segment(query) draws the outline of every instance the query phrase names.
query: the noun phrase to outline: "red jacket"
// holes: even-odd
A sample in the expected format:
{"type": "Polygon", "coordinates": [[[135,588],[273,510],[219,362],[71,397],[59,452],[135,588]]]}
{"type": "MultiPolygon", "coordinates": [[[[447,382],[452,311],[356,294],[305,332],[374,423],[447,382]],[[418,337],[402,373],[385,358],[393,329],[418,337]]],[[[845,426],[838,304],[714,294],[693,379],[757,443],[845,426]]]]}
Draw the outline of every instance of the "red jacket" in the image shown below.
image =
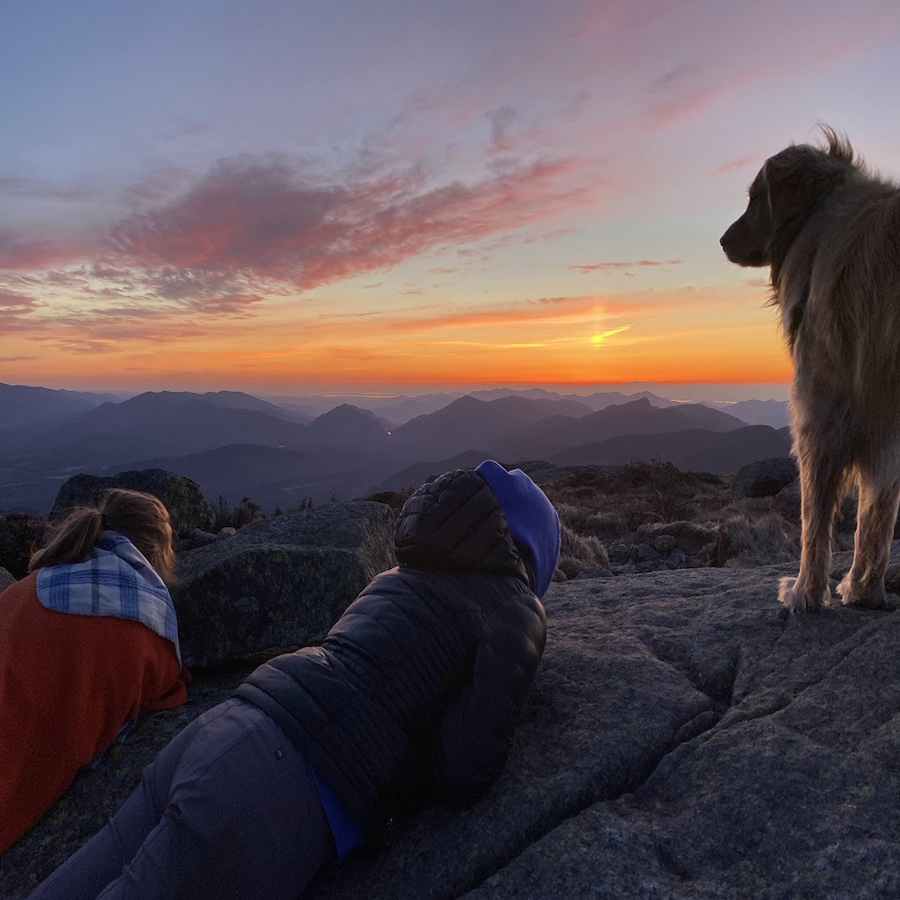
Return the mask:
{"type": "Polygon", "coordinates": [[[71,783],[79,769],[95,760],[112,742],[122,727],[144,711],[174,708],[186,701],[190,674],[179,666],[174,646],[142,623],[105,616],[89,616],[50,611],[40,603],[36,590],[37,571],[0,593],[0,856],[51,808],[71,783]]]}

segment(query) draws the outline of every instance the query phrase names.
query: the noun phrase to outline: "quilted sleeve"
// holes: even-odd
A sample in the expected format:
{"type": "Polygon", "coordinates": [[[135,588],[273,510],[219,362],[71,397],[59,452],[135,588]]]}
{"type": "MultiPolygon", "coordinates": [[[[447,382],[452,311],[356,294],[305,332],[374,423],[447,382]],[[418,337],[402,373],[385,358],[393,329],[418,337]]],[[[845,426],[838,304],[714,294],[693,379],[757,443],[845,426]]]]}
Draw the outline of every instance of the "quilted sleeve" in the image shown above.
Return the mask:
{"type": "Polygon", "coordinates": [[[528,602],[519,602],[486,620],[476,651],[471,678],[447,708],[441,723],[438,757],[439,782],[444,799],[465,803],[475,800],[487,790],[500,773],[506,761],[524,700],[535,674],[544,648],[546,636],[546,617],[539,601],[531,594],[528,602]]]}

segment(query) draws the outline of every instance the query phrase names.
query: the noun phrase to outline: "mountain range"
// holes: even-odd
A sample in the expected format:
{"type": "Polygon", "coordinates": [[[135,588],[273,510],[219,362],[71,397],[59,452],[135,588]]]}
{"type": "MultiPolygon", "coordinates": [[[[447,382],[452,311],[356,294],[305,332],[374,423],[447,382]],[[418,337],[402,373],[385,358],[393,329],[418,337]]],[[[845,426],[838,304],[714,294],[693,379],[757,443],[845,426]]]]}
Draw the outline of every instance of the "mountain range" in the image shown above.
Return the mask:
{"type": "MultiPolygon", "coordinates": [[[[684,469],[728,473],[752,459],[789,453],[787,430],[749,423],[733,414],[742,406],[735,403],[724,410],[701,404],[677,404],[646,392],[636,399],[621,394],[561,395],[539,389],[516,392],[507,389],[453,397],[442,406],[398,424],[385,416],[387,403],[374,411],[343,402],[312,418],[301,405],[285,406],[239,392],[149,392],[127,399],[0,384],[0,512],[14,510],[47,513],[63,480],[76,472],[111,474],[128,469],[162,467],[195,479],[211,501],[222,495],[232,504],[247,495],[265,509],[294,507],[306,496],[318,502],[364,495],[377,486],[398,483],[399,478],[439,473],[447,460],[497,458],[507,463],[541,459],[560,464],[613,464],[634,459],[667,459],[684,469]]],[[[766,416],[779,412],[766,406],[766,416]]]]}

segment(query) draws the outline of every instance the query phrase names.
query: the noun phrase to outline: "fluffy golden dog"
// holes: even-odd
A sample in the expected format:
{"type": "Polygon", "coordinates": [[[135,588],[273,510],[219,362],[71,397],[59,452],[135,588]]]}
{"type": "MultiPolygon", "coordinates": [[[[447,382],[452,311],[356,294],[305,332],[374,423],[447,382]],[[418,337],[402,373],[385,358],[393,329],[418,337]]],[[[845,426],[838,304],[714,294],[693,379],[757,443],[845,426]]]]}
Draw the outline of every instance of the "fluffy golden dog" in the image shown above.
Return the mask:
{"type": "Polygon", "coordinates": [[[837,589],[844,604],[881,609],[885,603],[884,577],[900,498],[900,188],[871,174],[855,155],[847,139],[824,127],[825,146],[793,145],[767,160],[750,187],[748,207],[719,240],[729,260],[742,266],[770,266],[773,303],[778,307],[794,366],[791,400],[793,449],[800,471],[802,514],[801,562],[797,579],[783,579],[778,598],[791,611],[817,610],[830,599],[831,525],[847,484],[855,481],[859,497],[853,566],[837,589]]]}

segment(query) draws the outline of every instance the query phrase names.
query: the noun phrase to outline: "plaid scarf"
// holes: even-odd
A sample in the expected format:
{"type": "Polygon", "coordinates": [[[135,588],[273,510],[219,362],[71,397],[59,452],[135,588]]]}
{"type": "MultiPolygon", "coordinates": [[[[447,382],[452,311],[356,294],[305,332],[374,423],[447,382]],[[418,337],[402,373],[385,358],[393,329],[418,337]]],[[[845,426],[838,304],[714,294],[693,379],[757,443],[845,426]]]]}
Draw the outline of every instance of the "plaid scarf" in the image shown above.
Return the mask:
{"type": "Polygon", "coordinates": [[[124,536],[112,531],[104,531],[99,542],[81,563],[65,564],[39,569],[37,581],[38,600],[48,609],[71,614],[116,617],[140,622],[173,644],[180,664],[181,658],[175,609],[169,591],[162,580],[139,550],[124,536]]]}

